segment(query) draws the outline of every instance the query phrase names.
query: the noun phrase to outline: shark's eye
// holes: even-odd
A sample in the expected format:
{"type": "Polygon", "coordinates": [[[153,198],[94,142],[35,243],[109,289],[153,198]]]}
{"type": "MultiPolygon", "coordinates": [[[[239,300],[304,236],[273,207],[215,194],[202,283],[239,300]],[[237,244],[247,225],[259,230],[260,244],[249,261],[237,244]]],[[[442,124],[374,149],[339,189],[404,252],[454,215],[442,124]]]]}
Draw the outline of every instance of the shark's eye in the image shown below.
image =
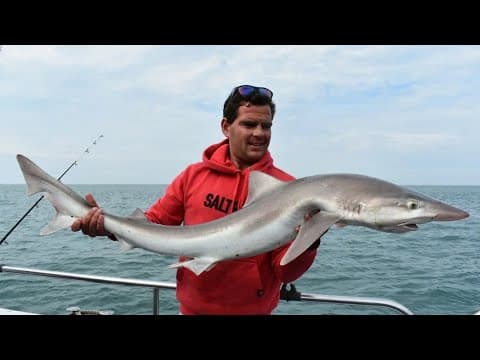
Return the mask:
{"type": "Polygon", "coordinates": [[[408,209],[413,210],[418,208],[418,203],[416,202],[417,201],[411,200],[407,202],[407,205],[408,209]]]}

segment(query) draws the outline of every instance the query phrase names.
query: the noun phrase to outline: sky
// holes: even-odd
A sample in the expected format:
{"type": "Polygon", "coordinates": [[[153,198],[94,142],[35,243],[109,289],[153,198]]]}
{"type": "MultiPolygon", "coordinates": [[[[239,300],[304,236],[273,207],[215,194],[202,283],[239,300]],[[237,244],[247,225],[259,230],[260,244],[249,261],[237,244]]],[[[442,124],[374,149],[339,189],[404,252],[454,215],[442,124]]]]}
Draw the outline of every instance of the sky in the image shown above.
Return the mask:
{"type": "Polygon", "coordinates": [[[167,184],[189,164],[200,161],[205,147],[224,139],[220,126],[224,101],[234,86],[244,84],[269,87],[273,92],[277,109],[273,123],[270,150],[277,166],[297,177],[330,173],[357,173],[376,177],[402,185],[480,185],[480,46],[387,45],[338,45],[153,45],[149,46],[85,45],[1,45],[0,57],[0,184],[23,184],[24,180],[15,157],[18,152],[28,157],[54,177],[58,177],[73,161],[78,163],[63,178],[63,182],[73,184],[167,184]]]}

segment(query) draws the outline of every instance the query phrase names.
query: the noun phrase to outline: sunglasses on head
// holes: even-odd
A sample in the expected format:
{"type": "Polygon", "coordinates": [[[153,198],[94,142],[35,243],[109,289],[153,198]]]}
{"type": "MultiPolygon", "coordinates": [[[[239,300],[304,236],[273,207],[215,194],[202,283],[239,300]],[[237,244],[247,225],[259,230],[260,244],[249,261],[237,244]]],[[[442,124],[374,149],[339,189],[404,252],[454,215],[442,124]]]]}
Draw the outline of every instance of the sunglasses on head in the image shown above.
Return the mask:
{"type": "Polygon", "coordinates": [[[242,97],[247,98],[253,95],[255,92],[261,96],[268,97],[266,98],[272,99],[273,95],[273,92],[267,88],[263,87],[258,87],[250,85],[240,85],[242,86],[238,86],[234,89],[233,93],[238,92],[242,97]]]}

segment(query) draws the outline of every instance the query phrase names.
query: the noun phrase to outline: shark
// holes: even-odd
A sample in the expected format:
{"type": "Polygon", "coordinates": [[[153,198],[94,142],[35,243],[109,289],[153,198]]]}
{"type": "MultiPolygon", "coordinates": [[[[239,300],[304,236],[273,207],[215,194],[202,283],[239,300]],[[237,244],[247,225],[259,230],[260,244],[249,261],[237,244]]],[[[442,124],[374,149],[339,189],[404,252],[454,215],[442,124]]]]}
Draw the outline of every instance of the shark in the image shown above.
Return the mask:
{"type": "MultiPolygon", "coordinates": [[[[357,174],[325,174],[308,176],[285,182],[259,171],[251,171],[249,175],[248,194],[245,204],[241,209],[219,219],[200,224],[172,226],[153,223],[146,219],[143,211],[138,208],[129,216],[120,216],[104,211],[104,228],[116,236],[122,251],[139,248],[159,254],[183,256],[187,259],[168,266],[172,268],[186,267],[198,275],[213,268],[218,262],[252,256],[267,252],[291,243],[281,260],[280,265],[287,265],[307,249],[333,225],[341,227],[347,225],[362,226],[379,231],[394,233],[404,233],[419,230],[419,225],[433,221],[453,221],[467,218],[470,213],[402,186],[373,177],[357,174]]],[[[41,192],[54,208],[56,213],[52,221],[39,231],[41,235],[47,235],[71,226],[75,220],[84,216],[91,207],[84,198],[60,181],[51,176],[24,155],[18,153],[16,157],[26,183],[28,196],[41,192]]]]}

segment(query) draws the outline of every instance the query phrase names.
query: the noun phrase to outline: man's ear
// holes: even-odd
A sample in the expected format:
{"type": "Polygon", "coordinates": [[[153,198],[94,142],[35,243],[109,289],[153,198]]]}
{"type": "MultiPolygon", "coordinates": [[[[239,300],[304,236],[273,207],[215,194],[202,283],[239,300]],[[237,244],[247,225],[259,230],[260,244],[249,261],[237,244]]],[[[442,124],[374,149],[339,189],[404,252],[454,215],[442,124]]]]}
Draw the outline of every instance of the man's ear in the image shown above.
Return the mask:
{"type": "Polygon", "coordinates": [[[224,135],[228,138],[229,136],[229,128],[231,124],[226,120],[228,119],[224,117],[221,121],[221,128],[224,135]]]}

